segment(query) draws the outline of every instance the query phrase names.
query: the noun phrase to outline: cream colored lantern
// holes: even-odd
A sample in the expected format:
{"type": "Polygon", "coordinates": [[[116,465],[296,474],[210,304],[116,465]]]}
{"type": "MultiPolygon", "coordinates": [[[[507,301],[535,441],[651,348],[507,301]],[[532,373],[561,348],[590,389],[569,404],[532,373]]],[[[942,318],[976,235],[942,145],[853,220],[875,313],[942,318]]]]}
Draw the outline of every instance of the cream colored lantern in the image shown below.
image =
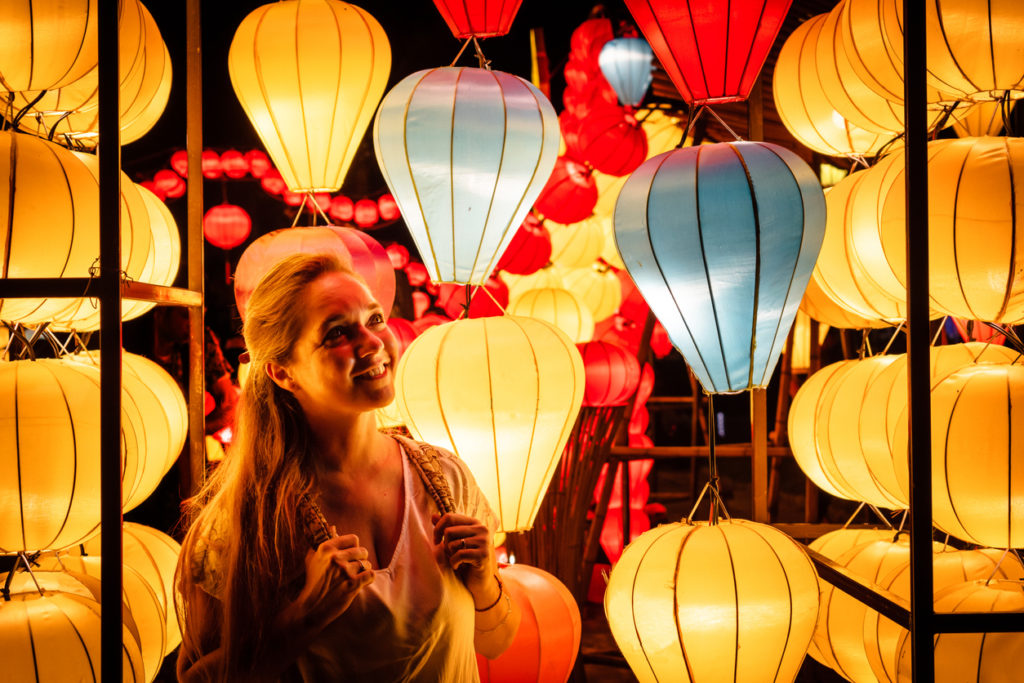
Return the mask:
{"type": "Polygon", "coordinates": [[[615,314],[621,305],[622,295],[621,284],[614,271],[606,266],[595,264],[588,267],[566,270],[563,275],[564,288],[577,295],[590,309],[595,323],[601,322],[615,314]]]}
{"type": "Polygon", "coordinates": [[[551,261],[557,265],[567,269],[588,267],[600,256],[605,247],[606,234],[610,231],[611,216],[599,217],[596,214],[578,223],[570,225],[562,225],[549,220],[546,224],[552,244],[551,261]]]}
{"type": "Polygon", "coordinates": [[[528,317],[544,321],[562,330],[575,343],[584,343],[592,339],[594,332],[594,320],[590,309],[580,297],[566,289],[555,288],[532,289],[517,295],[509,304],[508,311],[511,315],[528,317]]]}

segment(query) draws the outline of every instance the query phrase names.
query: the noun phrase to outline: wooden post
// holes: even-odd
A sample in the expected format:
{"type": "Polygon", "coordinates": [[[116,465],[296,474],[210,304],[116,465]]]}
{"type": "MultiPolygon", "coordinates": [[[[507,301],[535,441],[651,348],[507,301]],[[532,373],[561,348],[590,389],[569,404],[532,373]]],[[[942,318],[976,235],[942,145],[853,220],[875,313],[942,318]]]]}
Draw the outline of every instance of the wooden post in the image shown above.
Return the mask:
{"type": "Polygon", "coordinates": [[[751,412],[751,438],[753,451],[752,462],[752,486],[751,493],[753,522],[769,523],[768,504],[768,450],[767,427],[767,409],[766,390],[762,388],[755,388],[750,390],[751,412]]]}

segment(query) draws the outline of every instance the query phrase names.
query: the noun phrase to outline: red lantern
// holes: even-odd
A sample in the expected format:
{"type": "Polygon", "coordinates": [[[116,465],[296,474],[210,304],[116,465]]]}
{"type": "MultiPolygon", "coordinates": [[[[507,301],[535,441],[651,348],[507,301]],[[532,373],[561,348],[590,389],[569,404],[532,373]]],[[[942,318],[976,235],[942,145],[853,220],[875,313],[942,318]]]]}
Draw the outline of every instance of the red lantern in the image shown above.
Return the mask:
{"type": "Polygon", "coordinates": [[[530,275],[549,263],[552,249],[550,234],[539,219],[531,213],[526,217],[504,253],[498,263],[497,268],[518,275],[530,275]]]}
{"type": "Polygon", "coordinates": [[[618,96],[602,76],[598,76],[589,82],[587,86],[579,90],[567,88],[563,93],[563,103],[568,111],[580,119],[585,119],[595,109],[604,106],[618,106],[618,96]]]}
{"type": "Polygon", "coordinates": [[[516,564],[500,568],[499,573],[505,589],[520,608],[522,617],[516,636],[507,650],[493,661],[477,655],[481,683],[519,683],[525,681],[540,683],[567,683],[579,650],[582,626],[579,610],[571,593],[557,578],[542,570],[525,565],[516,564]]]}
{"type": "Polygon", "coordinates": [[[154,193],[159,199],[164,200],[166,195],[164,194],[164,190],[156,185],[156,183],[152,180],[146,180],[139,183],[140,186],[144,187],[154,193]]]}
{"type": "Polygon", "coordinates": [[[267,172],[273,168],[271,161],[265,153],[259,150],[251,150],[244,155],[251,174],[254,178],[261,179],[267,172]]]}
{"type": "Polygon", "coordinates": [[[583,68],[587,71],[600,75],[598,60],[600,52],[605,43],[614,38],[613,30],[611,21],[606,18],[595,18],[584,21],[572,34],[570,40],[570,48],[571,56],[580,61],[583,68]]]}
{"type": "Polygon", "coordinates": [[[434,0],[434,3],[455,37],[461,39],[472,37],[483,38],[507,35],[523,0],[490,0],[434,0]]]}
{"type": "Polygon", "coordinates": [[[437,303],[451,318],[456,319],[461,317],[474,318],[502,316],[508,305],[509,295],[507,286],[501,281],[494,277],[489,277],[482,287],[471,286],[472,294],[467,315],[463,315],[466,302],[466,286],[450,283],[440,283],[437,303]]]}
{"type": "Polygon", "coordinates": [[[395,270],[403,269],[409,262],[410,257],[408,249],[404,246],[398,243],[390,243],[385,249],[392,266],[395,270]]]}
{"type": "Polygon", "coordinates": [[[578,141],[580,158],[601,172],[609,175],[620,176],[628,175],[646,160],[648,149],[646,132],[640,126],[635,117],[625,108],[615,106],[596,109],[585,119],[581,122],[578,141]]]}
{"type": "Polygon", "coordinates": [[[419,334],[421,334],[427,329],[434,326],[452,322],[451,318],[435,313],[427,313],[416,319],[412,324],[419,334]]]}
{"type": "Polygon", "coordinates": [[[186,150],[178,150],[171,155],[170,162],[171,168],[183,178],[187,178],[188,164],[188,156],[186,150]]]}
{"type": "Polygon", "coordinates": [[[385,194],[378,198],[377,203],[380,220],[385,221],[393,221],[400,217],[400,211],[396,201],[391,194],[385,194]]]}
{"type": "Polygon", "coordinates": [[[303,193],[297,193],[289,190],[286,190],[281,193],[281,197],[285,204],[289,206],[296,207],[302,205],[306,195],[303,193]]]}
{"type": "Polygon", "coordinates": [[[614,406],[626,404],[637,389],[640,379],[640,365],[636,357],[623,347],[603,341],[594,341],[577,345],[583,358],[586,375],[585,392],[583,402],[583,406],[614,406]]]}
{"type": "Polygon", "coordinates": [[[428,271],[422,262],[409,262],[404,269],[409,283],[413,287],[423,286],[428,280],[428,271]]]}
{"type": "Polygon", "coordinates": [[[379,219],[379,212],[377,202],[371,199],[365,198],[356,202],[354,206],[354,221],[359,227],[366,228],[376,225],[379,219]]]}
{"type": "Polygon", "coordinates": [[[354,216],[354,202],[349,198],[342,195],[338,195],[333,198],[328,209],[328,215],[334,220],[341,222],[348,222],[352,220],[354,216]]]}
{"type": "Polygon", "coordinates": [[[566,88],[581,92],[588,88],[590,82],[594,77],[595,73],[588,69],[587,64],[578,58],[571,55],[564,69],[563,73],[566,83],[566,88]]]}
{"type": "Polygon", "coordinates": [[[286,184],[278,170],[274,168],[268,168],[260,179],[261,187],[269,194],[273,196],[277,196],[282,194],[288,190],[286,184]]]}
{"type": "Polygon", "coordinates": [[[221,163],[220,156],[213,150],[207,149],[202,152],[201,157],[201,172],[204,178],[209,179],[219,179],[223,174],[223,169],[221,163]]]}
{"type": "Polygon", "coordinates": [[[182,177],[173,171],[167,169],[163,169],[155,173],[153,180],[154,184],[162,194],[169,198],[175,198],[183,196],[186,188],[186,184],[182,177]]]}
{"type": "Polygon", "coordinates": [[[400,353],[403,353],[410,343],[418,336],[418,332],[411,322],[402,318],[392,317],[388,319],[387,324],[394,335],[398,343],[400,353]]]}
{"type": "Polygon", "coordinates": [[[761,69],[791,4],[791,0],[745,0],[741,2],[726,0],[693,0],[683,3],[672,0],[625,0],[625,4],[636,21],[658,59],[684,100],[691,105],[739,101],[746,99],[761,69]]]}
{"type": "MultiPolygon", "coordinates": [[[[412,295],[414,319],[417,320],[424,316],[426,312],[430,307],[431,303],[431,298],[426,292],[418,291],[413,291],[412,295]]],[[[415,328],[418,334],[420,332],[419,328],[415,328]]]]}
{"type": "Polygon", "coordinates": [[[237,150],[231,149],[221,155],[220,160],[224,175],[232,179],[240,179],[249,173],[249,164],[246,160],[245,156],[237,150]]]}
{"type": "Polygon", "coordinates": [[[565,225],[578,222],[590,216],[597,201],[598,193],[595,181],[590,170],[583,165],[563,155],[557,160],[551,176],[534,204],[534,208],[546,218],[565,225]]]}
{"type": "Polygon", "coordinates": [[[574,114],[567,107],[559,116],[559,126],[566,149],[566,155],[578,160],[583,160],[580,152],[579,135],[582,124],[582,120],[574,114]]]}
{"type": "Polygon", "coordinates": [[[222,204],[212,208],[205,213],[203,220],[204,235],[209,243],[223,249],[231,249],[243,243],[248,237],[251,231],[251,220],[247,212],[239,206],[228,204],[222,204]]]}

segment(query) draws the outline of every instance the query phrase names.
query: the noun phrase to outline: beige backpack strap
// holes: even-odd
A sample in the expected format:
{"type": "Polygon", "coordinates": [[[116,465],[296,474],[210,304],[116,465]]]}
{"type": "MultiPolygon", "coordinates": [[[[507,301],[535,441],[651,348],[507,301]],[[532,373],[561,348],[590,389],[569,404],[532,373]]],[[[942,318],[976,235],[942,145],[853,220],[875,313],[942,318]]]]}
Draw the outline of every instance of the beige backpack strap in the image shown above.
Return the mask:
{"type": "Polygon", "coordinates": [[[455,511],[455,505],[449,484],[440,465],[441,456],[435,448],[429,444],[412,440],[399,434],[393,434],[394,438],[398,439],[414,468],[419,475],[426,489],[438,506],[439,510],[443,513],[455,511]]]}

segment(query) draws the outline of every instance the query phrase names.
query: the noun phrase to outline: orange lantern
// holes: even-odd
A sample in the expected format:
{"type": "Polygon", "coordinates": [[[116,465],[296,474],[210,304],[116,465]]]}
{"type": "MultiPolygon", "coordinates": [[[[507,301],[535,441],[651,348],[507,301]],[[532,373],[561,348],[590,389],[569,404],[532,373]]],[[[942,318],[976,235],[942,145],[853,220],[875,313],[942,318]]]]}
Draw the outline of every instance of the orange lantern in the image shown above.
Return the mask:
{"type": "Polygon", "coordinates": [[[820,273],[817,268],[812,273],[800,305],[800,310],[819,322],[832,327],[843,328],[862,328],[881,327],[886,325],[878,320],[869,320],[861,317],[848,309],[839,301],[833,298],[820,282],[820,273]]]}
{"type": "Polygon", "coordinates": [[[980,102],[970,105],[962,116],[953,125],[958,137],[971,137],[998,136],[1003,132],[1006,122],[1009,118],[1014,102],[998,102],[980,102]]]}
{"type": "Polygon", "coordinates": [[[6,38],[0,46],[0,89],[9,92],[51,90],[68,84],[82,77],[97,64],[96,21],[96,4],[87,0],[76,0],[72,2],[51,2],[36,0],[22,0],[5,4],[2,25],[6,38]]]}

